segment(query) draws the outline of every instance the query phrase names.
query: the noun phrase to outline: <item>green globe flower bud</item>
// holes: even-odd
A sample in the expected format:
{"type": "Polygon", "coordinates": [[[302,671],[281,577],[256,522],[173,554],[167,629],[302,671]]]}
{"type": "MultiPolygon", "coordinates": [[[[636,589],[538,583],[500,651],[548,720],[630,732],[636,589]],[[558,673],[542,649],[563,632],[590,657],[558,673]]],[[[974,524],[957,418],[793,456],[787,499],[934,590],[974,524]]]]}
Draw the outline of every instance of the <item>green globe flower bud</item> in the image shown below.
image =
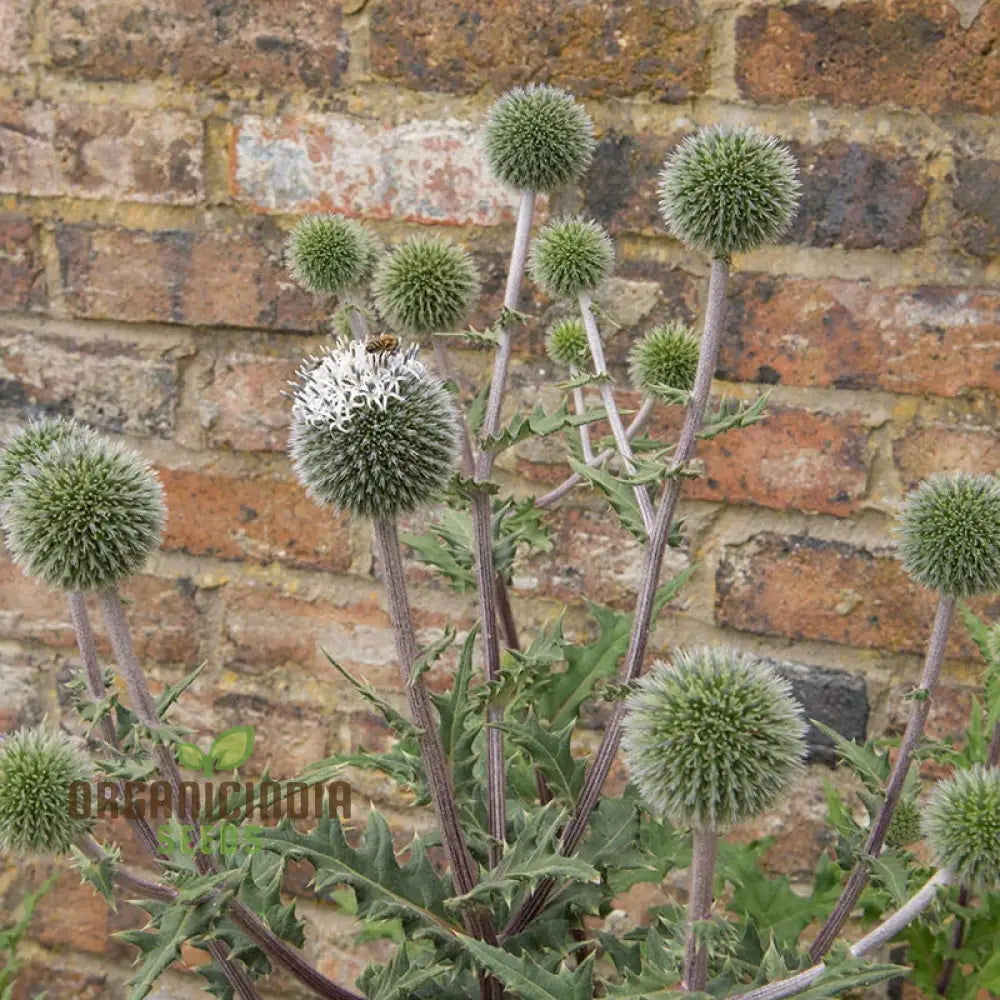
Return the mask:
{"type": "Polygon", "coordinates": [[[286,246],[286,258],[290,272],[297,282],[311,292],[323,294],[339,293],[370,280],[381,248],[375,235],[359,222],[339,215],[326,214],[303,218],[295,227],[286,246]]]}
{"type": "Polygon", "coordinates": [[[789,787],[807,750],[804,739],[806,728],[799,705],[792,698],[790,685],[767,665],[737,651],[719,646],[677,651],[672,664],[657,662],[627,702],[622,744],[631,778],[651,812],[683,826],[716,828],[738,823],[768,809],[789,787]]]}
{"type": "Polygon", "coordinates": [[[110,588],[137,572],[157,545],[166,519],[162,486],[147,462],[138,453],[86,431],[51,446],[32,469],[15,482],[4,516],[8,546],[15,561],[29,574],[66,591],[86,591],[110,588]]]}
{"type": "Polygon", "coordinates": [[[691,328],[679,321],[649,330],[633,347],[629,356],[630,377],[634,387],[647,395],[670,401],[670,395],[663,390],[673,389],[688,392],[693,388],[700,354],[700,340],[691,328]]]}
{"type": "Polygon", "coordinates": [[[728,259],[732,253],[746,251],[773,241],[787,229],[797,208],[800,192],[796,164],[789,151],[774,138],[752,128],[707,127],[686,139],[667,158],[659,182],[660,210],[673,236],[691,247],[710,252],[715,258],[728,259]]]}
{"type": "Polygon", "coordinates": [[[89,830],[90,820],[73,818],[70,811],[70,789],[73,782],[90,780],[91,772],[90,762],[62,732],[38,728],[20,730],[4,737],[0,743],[0,849],[22,852],[66,852],[76,839],[89,830]]]}
{"type": "Polygon", "coordinates": [[[582,369],[588,365],[591,357],[586,332],[582,322],[575,318],[565,318],[550,326],[545,336],[545,345],[548,356],[555,364],[578,369],[582,369]]]}
{"type": "Polygon", "coordinates": [[[891,847],[903,847],[921,839],[922,835],[921,813],[919,804],[914,799],[901,799],[894,811],[886,835],[886,842],[891,847]]]}
{"type": "Polygon", "coordinates": [[[32,467],[50,446],[80,433],[84,428],[74,420],[58,417],[31,422],[13,434],[7,442],[0,456],[0,505],[9,499],[14,483],[24,472],[32,467]]]}
{"type": "Polygon", "coordinates": [[[416,335],[453,330],[462,320],[472,301],[479,293],[479,276],[470,256],[464,249],[440,237],[415,236],[408,239],[381,260],[375,272],[374,292],[378,309],[393,328],[416,335]]]}
{"type": "Polygon", "coordinates": [[[542,229],[531,249],[529,265],[533,279],[544,292],[552,298],[568,297],[572,298],[583,292],[592,292],[610,275],[614,264],[614,251],[611,239],[598,223],[577,218],[555,219],[542,229]]]}
{"type": "Polygon", "coordinates": [[[289,449],[298,478],[312,497],[320,503],[364,517],[393,517],[413,510],[438,498],[458,464],[458,415],[451,397],[440,381],[417,360],[418,347],[373,354],[362,343],[342,341],[335,348],[301,366],[293,395],[292,424],[289,449]]]}
{"type": "Polygon", "coordinates": [[[1000,479],[989,476],[959,475],[935,476],[918,486],[906,499],[900,522],[900,555],[904,568],[916,582],[930,589],[959,598],[1000,590],[1000,479]]]}
{"type": "Polygon", "coordinates": [[[959,772],[936,787],[925,811],[924,828],[934,856],[939,865],[952,870],[961,882],[978,891],[993,889],[1000,885],[1000,771],[976,765],[969,769],[959,772]]]}
{"type": "Polygon", "coordinates": [[[491,108],[486,127],[485,145],[487,162],[492,172],[504,185],[519,190],[548,192],[576,181],[583,175],[590,163],[595,145],[592,122],[581,105],[568,93],[552,86],[532,84],[524,88],[517,88],[503,95],[491,108]]]}

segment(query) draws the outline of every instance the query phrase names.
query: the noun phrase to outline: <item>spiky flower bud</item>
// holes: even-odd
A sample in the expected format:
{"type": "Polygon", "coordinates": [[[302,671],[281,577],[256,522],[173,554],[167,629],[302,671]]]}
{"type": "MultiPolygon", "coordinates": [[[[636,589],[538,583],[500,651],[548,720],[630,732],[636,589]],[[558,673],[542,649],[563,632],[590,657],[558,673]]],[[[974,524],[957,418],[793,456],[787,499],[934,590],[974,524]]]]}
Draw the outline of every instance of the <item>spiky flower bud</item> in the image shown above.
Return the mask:
{"type": "Polygon", "coordinates": [[[406,240],[380,261],[375,273],[373,289],[379,311],[393,328],[415,335],[453,330],[464,317],[472,301],[478,294],[480,285],[478,272],[468,252],[449,240],[434,236],[415,236],[406,240]]]}
{"type": "Polygon", "coordinates": [[[899,525],[900,555],[904,568],[915,581],[928,588],[959,598],[1000,590],[1000,480],[991,476],[960,474],[934,476],[917,487],[906,498],[899,525]]]}
{"type": "Polygon", "coordinates": [[[790,785],[805,753],[805,726],[799,706],[792,697],[790,685],[766,664],[726,647],[704,647],[676,651],[672,664],[657,662],[627,703],[622,744],[632,780],[651,812],[684,826],[714,828],[734,824],[767,810],[790,785]]]}
{"type": "Polygon", "coordinates": [[[1000,883],[1000,770],[976,765],[969,769],[957,772],[952,778],[937,785],[927,806],[924,817],[924,829],[937,863],[954,871],[959,880],[977,890],[993,889],[1000,883]]]}
{"type": "Polygon", "coordinates": [[[667,158],[659,180],[660,210],[673,236],[692,247],[710,252],[715,258],[728,259],[732,253],[746,251],[775,240],[789,226],[798,205],[800,190],[796,163],[786,148],[773,138],[753,128],[716,126],[705,128],[684,140],[667,158]]]}
{"type": "Polygon", "coordinates": [[[548,357],[557,365],[582,369],[590,362],[590,354],[587,336],[582,322],[578,319],[570,317],[558,321],[549,327],[545,337],[545,346],[548,357]]]}
{"type": "Polygon", "coordinates": [[[561,218],[552,221],[540,232],[531,249],[529,265],[533,279],[546,294],[553,298],[574,297],[583,292],[592,292],[611,273],[614,263],[614,251],[611,239],[598,223],[580,218],[561,218]]]}
{"type": "Polygon", "coordinates": [[[583,108],[569,93],[550,85],[530,85],[507,92],[490,108],[485,137],[486,158],[491,171],[502,183],[514,189],[547,192],[571,183],[580,178],[589,166],[595,146],[592,121],[583,108]]]}
{"type": "Polygon", "coordinates": [[[370,230],[355,220],[331,213],[303,218],[298,222],[286,245],[286,258],[290,272],[296,281],[309,291],[322,294],[338,293],[370,280],[381,248],[378,240],[370,230]]]}
{"type": "Polygon", "coordinates": [[[15,480],[32,467],[51,445],[74,436],[83,430],[83,426],[71,419],[57,417],[43,420],[31,421],[11,436],[0,453],[0,505],[8,500],[15,480]]]}
{"type": "Polygon", "coordinates": [[[438,497],[458,464],[458,415],[451,397],[439,379],[427,371],[418,358],[416,345],[391,353],[369,353],[363,344],[341,340],[336,347],[306,362],[299,371],[293,395],[292,424],[289,449],[299,480],[316,501],[358,516],[391,517],[414,510],[438,497]]]}
{"type": "Polygon", "coordinates": [[[137,453],[88,431],[83,431],[50,447],[29,471],[15,481],[4,517],[8,546],[14,559],[29,574],[65,591],[86,591],[109,588],[137,572],[157,545],[166,519],[162,486],[147,461],[137,453]]]}
{"type": "Polygon", "coordinates": [[[694,386],[700,351],[700,340],[693,330],[684,323],[673,322],[650,330],[633,346],[629,356],[629,367],[631,380],[634,387],[647,395],[668,400],[670,395],[664,391],[670,389],[689,392],[694,386]]]}
{"type": "Polygon", "coordinates": [[[63,853],[90,827],[89,821],[72,817],[70,810],[70,789],[73,782],[89,780],[91,773],[90,762],[62,732],[38,728],[23,729],[8,735],[0,743],[0,849],[16,851],[63,853]]]}
{"type": "Polygon", "coordinates": [[[891,847],[903,847],[921,839],[922,835],[921,812],[919,803],[909,797],[900,800],[892,816],[886,835],[886,842],[891,847]]]}

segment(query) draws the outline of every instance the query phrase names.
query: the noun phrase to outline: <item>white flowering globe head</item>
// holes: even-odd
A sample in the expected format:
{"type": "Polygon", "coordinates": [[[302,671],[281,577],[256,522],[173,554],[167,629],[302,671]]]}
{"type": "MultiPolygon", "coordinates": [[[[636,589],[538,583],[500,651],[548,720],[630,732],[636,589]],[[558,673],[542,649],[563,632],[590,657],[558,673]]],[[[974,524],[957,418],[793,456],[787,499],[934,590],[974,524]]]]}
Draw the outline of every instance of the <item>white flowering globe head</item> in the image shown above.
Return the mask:
{"type": "Polygon", "coordinates": [[[420,363],[416,344],[394,352],[369,352],[363,343],[341,340],[336,346],[301,366],[293,394],[292,423],[289,450],[298,478],[312,498],[324,505],[366,518],[391,518],[414,510],[438,498],[458,465],[458,415],[453,400],[441,381],[420,363]]]}

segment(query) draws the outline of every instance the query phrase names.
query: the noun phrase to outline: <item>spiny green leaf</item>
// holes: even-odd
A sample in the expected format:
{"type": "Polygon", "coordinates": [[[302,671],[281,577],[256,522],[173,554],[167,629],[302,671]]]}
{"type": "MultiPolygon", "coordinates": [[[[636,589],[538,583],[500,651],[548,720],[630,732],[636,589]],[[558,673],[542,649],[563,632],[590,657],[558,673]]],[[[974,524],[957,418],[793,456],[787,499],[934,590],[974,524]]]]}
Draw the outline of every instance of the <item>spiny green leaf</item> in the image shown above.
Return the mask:
{"type": "Polygon", "coordinates": [[[390,962],[380,966],[374,965],[367,968],[357,983],[368,1000],[409,1000],[417,990],[424,986],[447,978],[452,971],[450,967],[433,960],[422,962],[412,962],[405,947],[400,947],[390,962]]]}
{"type": "Polygon", "coordinates": [[[516,723],[498,723],[494,726],[507,734],[511,742],[524,756],[527,761],[545,776],[555,797],[568,808],[575,802],[582,788],[585,770],[583,762],[573,758],[570,748],[575,722],[571,721],[559,731],[550,731],[535,714],[531,714],[516,723]]]}
{"type": "Polygon", "coordinates": [[[321,648],[321,651],[330,664],[355,688],[365,701],[372,705],[382,716],[393,730],[401,736],[419,736],[419,729],[386,701],[378,695],[374,688],[367,682],[356,679],[325,650],[321,648]]]}
{"type": "Polygon", "coordinates": [[[518,956],[481,941],[460,935],[460,942],[478,964],[494,974],[514,995],[522,1000],[591,1000],[593,993],[592,971],[593,959],[592,955],[573,971],[564,966],[556,973],[549,972],[535,961],[530,955],[518,956]]]}
{"type": "Polygon", "coordinates": [[[75,865],[84,880],[90,883],[94,888],[107,902],[113,911],[117,909],[115,893],[115,877],[120,863],[120,850],[117,846],[103,847],[104,852],[102,857],[95,862],[74,845],[70,846],[75,865]]]}
{"type": "Polygon", "coordinates": [[[171,707],[194,682],[207,666],[208,661],[206,660],[175,684],[166,688],[156,701],[159,718],[163,718],[171,707]]]}
{"type": "Polygon", "coordinates": [[[770,389],[750,403],[724,400],[718,410],[707,412],[697,438],[705,440],[713,438],[733,429],[751,426],[763,419],[764,409],[770,396],[770,389]]]}
{"type": "Polygon", "coordinates": [[[861,746],[847,739],[831,728],[816,720],[810,720],[817,729],[833,741],[840,757],[862,782],[871,793],[881,793],[892,769],[888,751],[880,753],[875,748],[874,742],[870,741],[861,746]]]}
{"type": "Polygon", "coordinates": [[[603,407],[586,409],[582,414],[570,413],[567,404],[563,403],[553,414],[546,414],[540,405],[526,418],[516,415],[511,420],[509,424],[503,428],[494,436],[481,442],[482,446],[494,453],[498,453],[532,437],[543,437],[567,429],[605,419],[607,414],[603,407]]]}

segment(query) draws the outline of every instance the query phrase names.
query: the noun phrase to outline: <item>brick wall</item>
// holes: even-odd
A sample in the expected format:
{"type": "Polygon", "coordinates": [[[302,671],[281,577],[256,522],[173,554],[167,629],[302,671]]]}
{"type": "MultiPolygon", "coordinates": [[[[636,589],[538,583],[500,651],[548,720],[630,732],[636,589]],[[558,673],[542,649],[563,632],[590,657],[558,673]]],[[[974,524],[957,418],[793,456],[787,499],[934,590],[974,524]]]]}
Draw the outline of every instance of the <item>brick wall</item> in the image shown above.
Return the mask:
{"type": "MultiPolygon", "coordinates": [[[[655,178],[666,149],[692,126],[719,121],[756,124],[787,139],[802,165],[803,210],[784,243],[737,259],[719,378],[726,392],[745,398],[768,386],[773,402],[766,422],[703,448],[709,474],[686,492],[687,542],[669,555],[671,569],[698,562],[692,582],[660,623],[653,645],[720,640],[784,660],[811,710],[852,733],[900,731],[904,692],[916,677],[932,605],[899,571],[889,537],[894,503],[931,471],[1000,469],[1000,136],[1000,0],[758,4],[750,0],[612,2],[400,0],[198,2],[194,0],[6,0],[0,17],[0,430],[40,413],[69,413],[138,447],[155,462],[169,493],[170,521],[162,549],[128,590],[140,652],[160,685],[204,659],[209,663],[180,716],[203,738],[228,724],[252,722],[279,775],[341,747],[383,745],[387,735],[325,666],[321,645],[390,693],[397,689],[391,635],[366,525],[321,515],[292,480],[284,453],[289,408],[281,392],[301,356],[321,343],[329,307],[294,288],[278,261],[284,237],[298,214],[328,208],[365,217],[388,242],[430,226],[463,241],[478,257],[488,293],[476,325],[496,315],[512,228],[512,197],[489,179],[473,147],[484,110],[505,86],[539,79],[568,87],[584,99],[599,131],[595,164],[583,185],[553,197],[546,211],[581,210],[605,223],[618,238],[619,268],[599,299],[623,327],[608,344],[617,375],[633,334],[671,316],[697,321],[705,299],[707,262],[666,238],[655,207],[655,178]]],[[[514,603],[527,629],[570,602],[576,628],[583,596],[629,608],[638,572],[637,548],[592,501],[580,496],[556,512],[557,553],[525,562],[517,574],[514,603]]],[[[107,935],[137,919],[128,906],[113,913],[68,874],[36,922],[18,998],[47,987],[50,998],[122,996],[130,950],[107,935]]],[[[60,682],[76,659],[65,601],[0,564],[0,723],[4,728],[60,714],[60,682]]],[[[824,763],[816,763],[784,816],[770,817],[742,834],[779,833],[774,863],[804,870],[820,850],[824,763]]],[[[512,395],[523,402],[556,398],[540,346],[553,306],[529,287],[523,302],[536,319],[518,340],[512,395]]],[[[345,920],[309,899],[302,904],[325,972],[348,981],[363,967],[345,920]]],[[[958,631],[930,728],[937,736],[959,728],[980,666],[958,631]]],[[[415,568],[412,593],[420,626],[429,637],[450,619],[467,627],[475,612],[415,568]]],[[[562,477],[552,447],[538,443],[500,463],[505,486],[528,493],[562,477]]],[[[428,822],[371,777],[358,783],[401,832],[428,822]]],[[[39,860],[0,874],[0,894],[8,905],[48,870],[39,860]]],[[[468,389],[486,372],[483,354],[456,355],[468,389]]],[[[190,975],[178,969],[157,997],[195,995],[190,975]]]]}

